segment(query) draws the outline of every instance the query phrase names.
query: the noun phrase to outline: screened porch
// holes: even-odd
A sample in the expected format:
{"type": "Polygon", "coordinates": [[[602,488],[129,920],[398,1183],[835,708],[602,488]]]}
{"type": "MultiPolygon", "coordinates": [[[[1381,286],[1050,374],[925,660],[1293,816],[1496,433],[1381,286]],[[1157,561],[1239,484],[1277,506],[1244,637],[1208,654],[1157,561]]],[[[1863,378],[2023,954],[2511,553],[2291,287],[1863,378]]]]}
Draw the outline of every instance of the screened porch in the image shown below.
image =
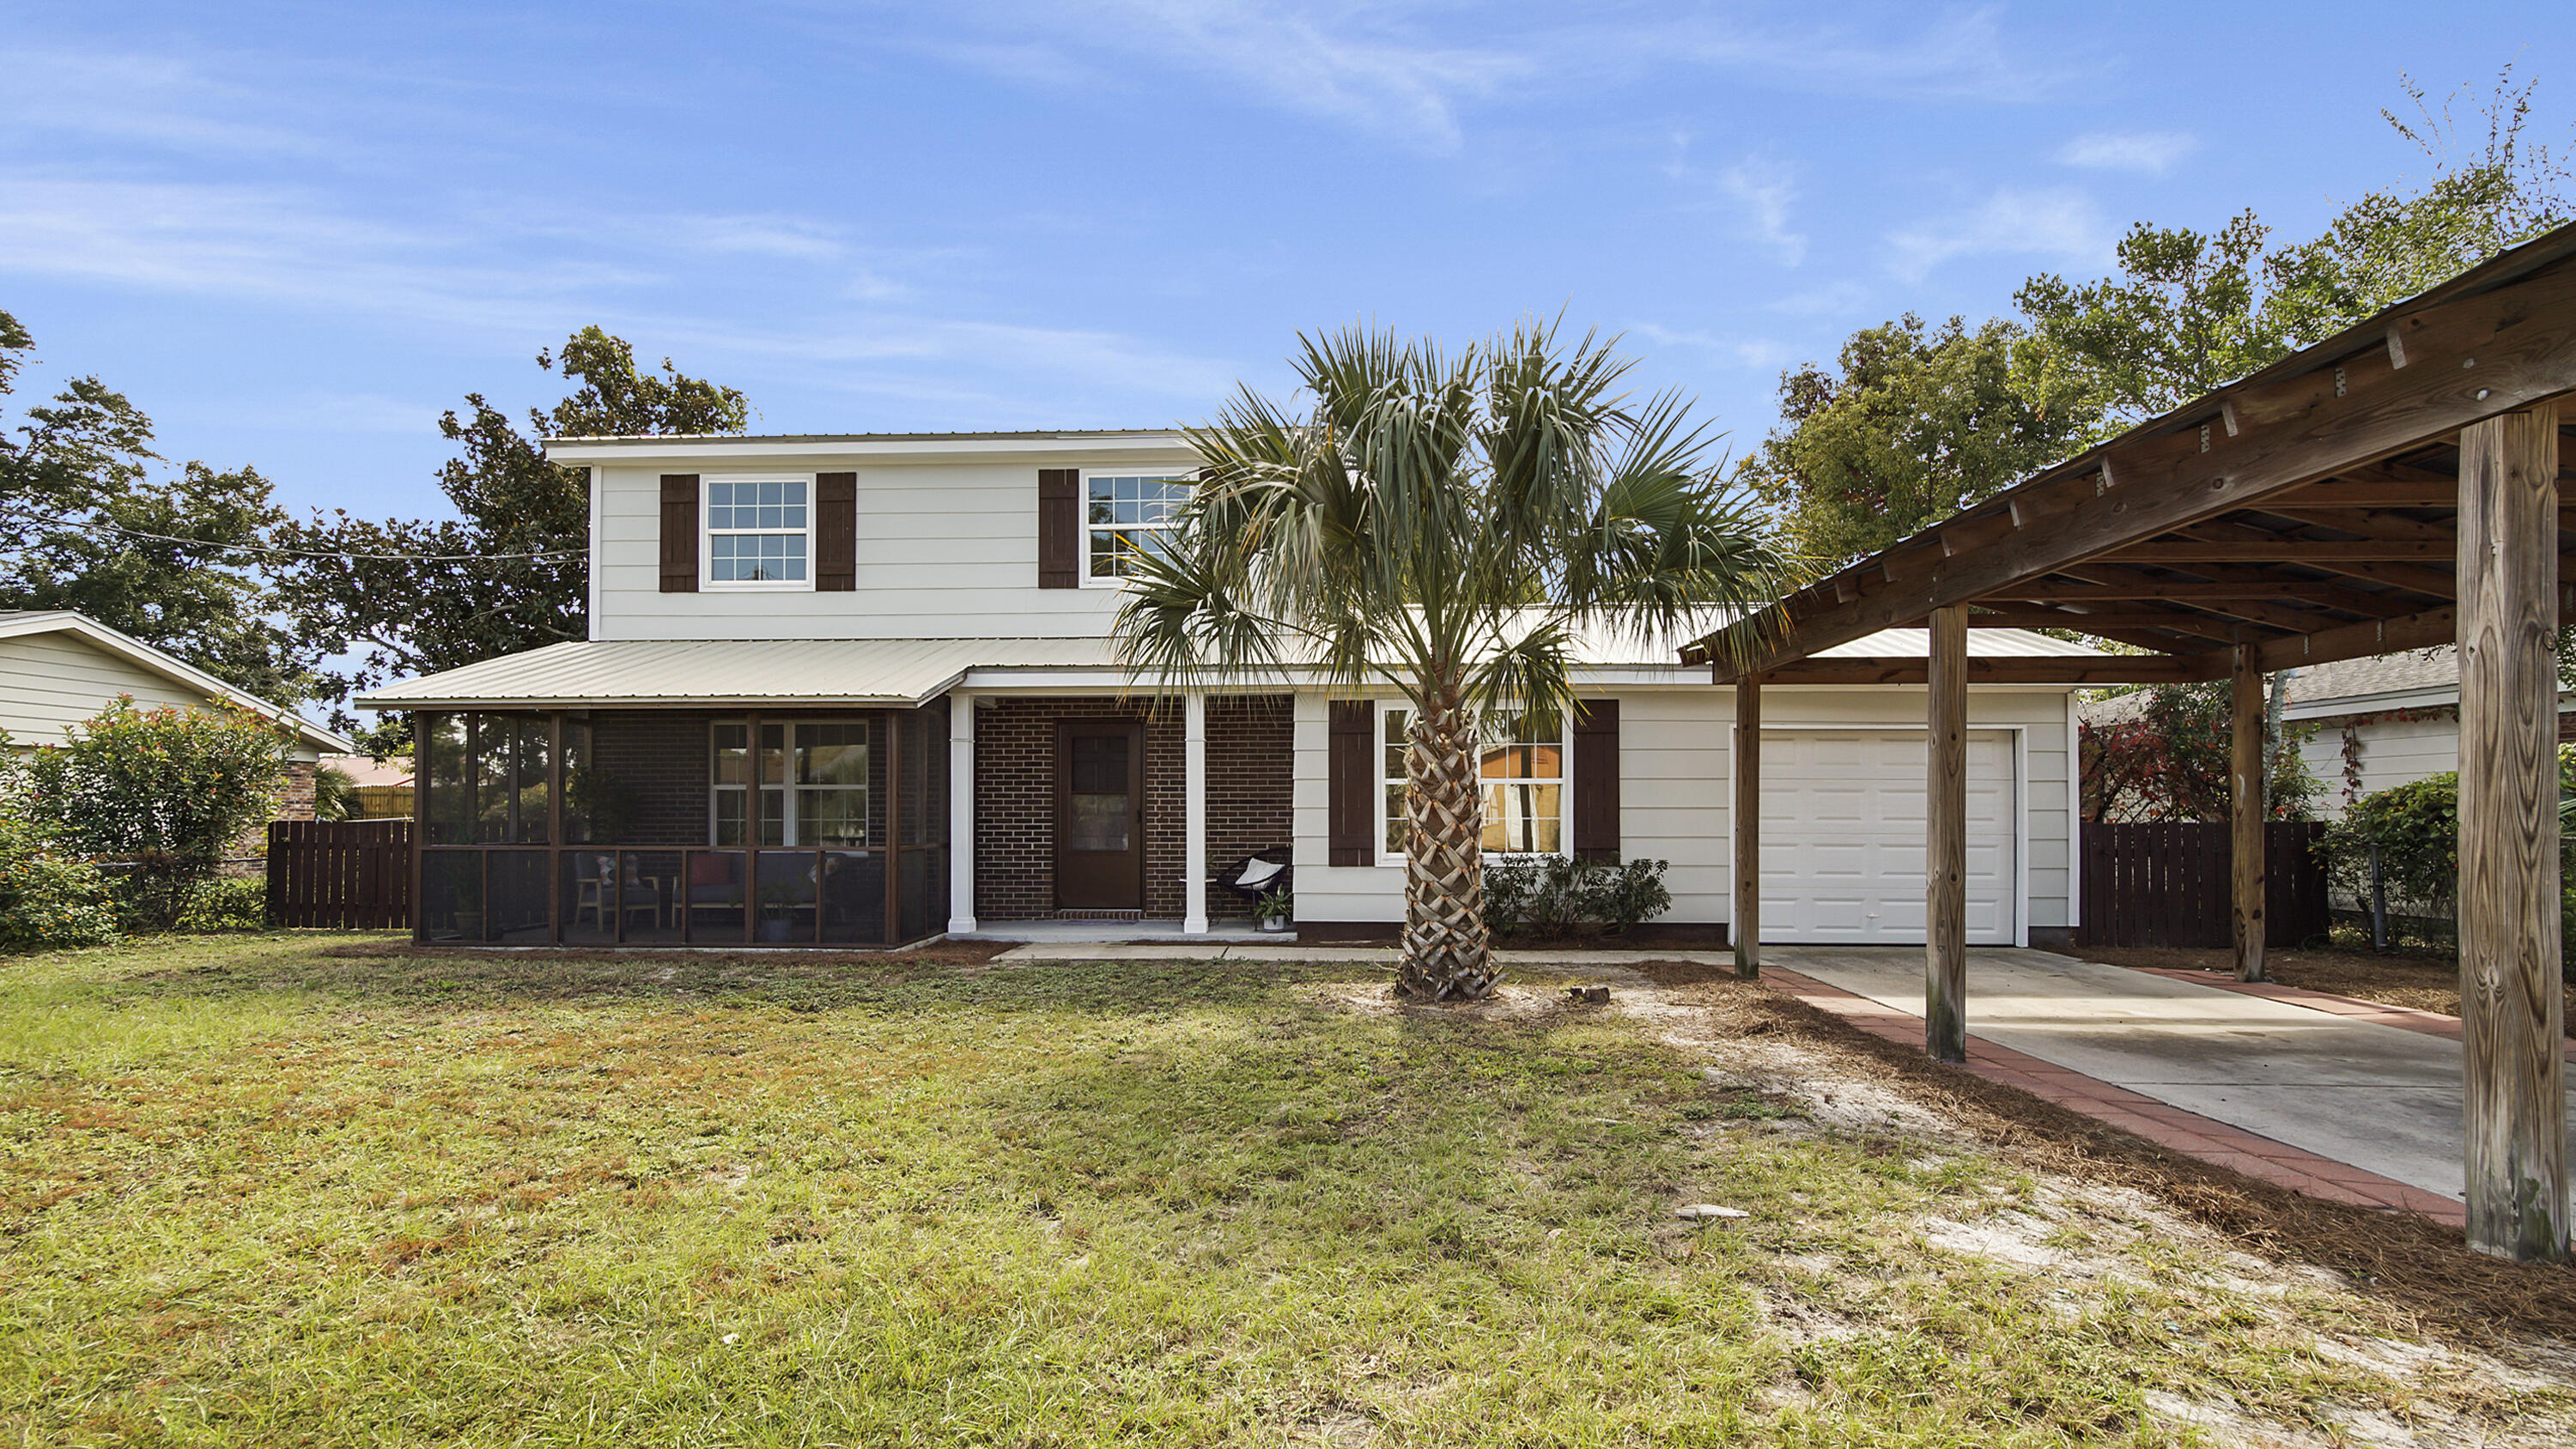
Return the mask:
{"type": "Polygon", "coordinates": [[[515,945],[893,946],[942,934],[950,916],[948,705],[944,698],[913,709],[761,711],[655,710],[485,710],[414,714],[421,835],[414,862],[415,940],[425,944],[515,945]]]}

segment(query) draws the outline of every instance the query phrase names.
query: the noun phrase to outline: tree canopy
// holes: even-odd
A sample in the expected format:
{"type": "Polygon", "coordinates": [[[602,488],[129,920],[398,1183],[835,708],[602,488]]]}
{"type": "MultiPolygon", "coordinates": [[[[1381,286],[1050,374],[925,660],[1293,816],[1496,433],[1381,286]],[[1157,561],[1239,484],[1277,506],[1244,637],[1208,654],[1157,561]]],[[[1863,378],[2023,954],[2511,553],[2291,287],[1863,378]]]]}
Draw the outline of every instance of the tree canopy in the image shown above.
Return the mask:
{"type": "Polygon", "coordinates": [[[740,433],[750,413],[742,392],[680,373],[667,357],[658,373],[637,369],[630,344],[592,325],[570,336],[559,351],[539,351],[536,365],[580,384],[550,410],[529,409],[525,430],[479,393],[467,394],[465,412],[449,411],[440,420],[441,433],[460,448],[440,473],[440,486],[459,514],[456,519],[369,521],[338,509],[281,525],[279,538],[298,555],[280,565],[280,592],[314,654],[351,661],[322,675],[324,693],[336,701],[399,676],[424,674],[588,635],[588,470],[549,463],[541,452],[544,437],[740,433]]]}
{"type": "Polygon", "coordinates": [[[2381,115],[2434,163],[2423,184],[2379,189],[2342,208],[2315,238],[2285,243],[2250,210],[2212,231],[2138,223],[2117,245],[2115,275],[2085,282],[2042,273],[2015,291],[2015,317],[1929,328],[1912,315],[1852,334],[1831,367],[1811,363],[1781,376],[1781,422],[1740,465],[1737,478],[1764,502],[1781,545],[1806,571],[1823,572],[1878,550],[2051,464],[2247,374],[2576,215],[2564,156],[2525,137],[2533,83],[2515,83],[2509,67],[2478,111],[2482,133],[2406,82],[2414,116],[2381,115]]]}
{"type": "MultiPolygon", "coordinates": [[[[291,705],[314,692],[307,655],[276,615],[278,601],[261,574],[259,548],[282,519],[266,479],[249,467],[223,471],[194,460],[170,471],[154,448],[153,425],[139,407],[92,375],[71,380],[47,403],[26,408],[14,427],[0,429],[0,609],[74,610],[165,651],[260,697],[291,705]]],[[[34,339],[13,316],[0,311],[0,399],[10,395],[34,339]]]]}

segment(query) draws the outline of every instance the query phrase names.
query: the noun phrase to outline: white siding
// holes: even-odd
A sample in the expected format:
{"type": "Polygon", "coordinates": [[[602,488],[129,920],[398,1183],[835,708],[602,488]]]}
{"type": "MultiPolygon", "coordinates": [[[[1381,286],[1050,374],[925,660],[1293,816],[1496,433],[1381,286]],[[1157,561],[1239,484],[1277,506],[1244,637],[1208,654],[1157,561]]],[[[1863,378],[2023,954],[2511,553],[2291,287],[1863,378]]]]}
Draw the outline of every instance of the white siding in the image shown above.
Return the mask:
{"type": "Polygon", "coordinates": [[[0,724],[20,747],[63,742],[65,726],[88,719],[112,703],[119,694],[130,694],[143,708],[201,706],[210,702],[203,694],[98,649],[79,637],[64,633],[45,633],[0,639],[0,724]]]}
{"type": "MultiPolygon", "coordinates": [[[[1731,918],[1731,769],[1732,689],[1698,685],[1603,691],[1621,701],[1622,827],[1624,855],[1667,859],[1675,907],[1664,919],[1676,923],[1723,923],[1731,918]]],[[[2071,798],[2065,691],[1978,689],[1970,693],[1969,718],[1973,728],[2014,730],[2023,774],[2016,871],[2026,882],[2028,924],[2045,929],[2069,924],[2071,798]]],[[[1401,921],[1404,875],[1400,867],[1327,867],[1326,695],[1304,690],[1295,702],[1295,841],[1299,914],[1316,921],[1401,921]]],[[[1777,689],[1765,692],[1765,729],[1864,724],[1920,728],[1926,704],[1921,688],[1854,691],[1777,689]]]]}
{"type": "MultiPolygon", "coordinates": [[[[2360,783],[2358,794],[2365,795],[2458,769],[2458,725],[2455,718],[2373,720],[2353,727],[2359,744],[2360,783]]],[[[2343,753],[2344,728],[2338,721],[2326,720],[2299,748],[2304,762],[2323,787],[2318,798],[2320,815],[2338,819],[2345,809],[2348,791],[2343,753]]]]}
{"type": "MultiPolygon", "coordinates": [[[[855,464],[825,459],[762,461],[756,468],[701,464],[705,472],[749,471],[791,475],[829,470],[857,472],[857,588],[849,593],[795,591],[660,593],[659,585],[659,467],[595,466],[596,507],[594,640],[1088,637],[1106,634],[1121,596],[1115,589],[1040,590],[1037,586],[1037,472],[1043,466],[1075,466],[1074,461],[1020,460],[855,464]]],[[[1146,454],[1125,461],[1080,460],[1094,471],[1115,467],[1161,470],[1187,465],[1186,454],[1146,454]]]]}

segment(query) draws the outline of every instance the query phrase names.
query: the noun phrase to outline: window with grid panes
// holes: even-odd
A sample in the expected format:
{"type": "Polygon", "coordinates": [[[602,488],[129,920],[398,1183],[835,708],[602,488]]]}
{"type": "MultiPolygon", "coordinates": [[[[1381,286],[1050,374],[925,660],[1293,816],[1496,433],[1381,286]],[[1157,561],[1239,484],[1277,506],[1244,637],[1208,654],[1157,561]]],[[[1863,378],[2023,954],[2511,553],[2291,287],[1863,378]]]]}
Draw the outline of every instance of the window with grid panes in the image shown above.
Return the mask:
{"type": "MultiPolygon", "coordinates": [[[[1562,854],[1565,847],[1569,749],[1562,715],[1549,719],[1516,711],[1489,717],[1479,749],[1479,772],[1483,793],[1482,847],[1487,854],[1562,854]]],[[[1406,766],[1410,709],[1402,705],[1380,705],[1384,809],[1382,863],[1401,863],[1410,826],[1405,807],[1410,778],[1406,766]]]]}
{"type": "Polygon", "coordinates": [[[810,587],[810,480],[711,480],[706,483],[707,581],[712,586],[757,587],[810,587]]]}
{"type": "Polygon", "coordinates": [[[1087,586],[1112,586],[1132,573],[1135,559],[1142,554],[1163,552],[1177,527],[1177,513],[1187,498],[1192,481],[1185,477],[1132,474],[1097,474],[1086,478],[1086,517],[1087,535],[1085,581],[1087,586]]]}
{"type": "Polygon", "coordinates": [[[712,729],[711,802],[711,843],[720,846],[756,845],[861,848],[868,846],[869,774],[869,724],[865,721],[827,722],[763,722],[757,759],[748,757],[748,723],[717,723],[712,729]]]}

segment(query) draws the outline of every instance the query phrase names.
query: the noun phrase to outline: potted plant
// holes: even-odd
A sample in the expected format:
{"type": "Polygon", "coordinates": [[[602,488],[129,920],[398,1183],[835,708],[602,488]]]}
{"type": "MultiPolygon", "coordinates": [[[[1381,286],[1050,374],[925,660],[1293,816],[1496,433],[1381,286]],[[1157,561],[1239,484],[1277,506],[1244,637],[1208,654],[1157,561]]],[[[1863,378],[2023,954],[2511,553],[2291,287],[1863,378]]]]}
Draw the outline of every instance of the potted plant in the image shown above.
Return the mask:
{"type": "Polygon", "coordinates": [[[759,926],[761,940],[768,943],[784,943],[792,940],[797,892],[791,882],[774,882],[761,888],[759,894],[764,906],[763,916],[759,926]]]}
{"type": "Polygon", "coordinates": [[[1261,896],[1256,905],[1257,929],[1264,933],[1284,933],[1290,930],[1293,910],[1292,894],[1287,889],[1272,889],[1261,896]]]}

